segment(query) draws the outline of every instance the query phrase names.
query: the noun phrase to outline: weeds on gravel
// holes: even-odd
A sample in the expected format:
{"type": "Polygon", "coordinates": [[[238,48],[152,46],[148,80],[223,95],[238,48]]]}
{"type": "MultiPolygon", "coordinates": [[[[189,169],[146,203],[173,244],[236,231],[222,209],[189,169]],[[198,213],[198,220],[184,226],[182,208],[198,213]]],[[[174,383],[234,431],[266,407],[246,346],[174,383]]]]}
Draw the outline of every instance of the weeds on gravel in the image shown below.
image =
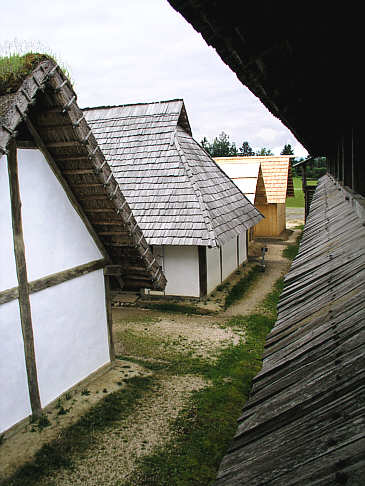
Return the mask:
{"type": "Polygon", "coordinates": [[[189,406],[180,413],[173,426],[175,437],[169,444],[156,450],[153,454],[140,459],[136,470],[126,482],[122,482],[117,486],[198,486],[206,486],[214,482],[219,464],[232,438],[237,426],[236,420],[249,393],[252,379],[261,368],[261,357],[266,336],[275,321],[267,316],[256,315],[234,318],[235,326],[240,325],[246,329],[246,341],[222,350],[216,363],[208,366],[200,373],[213,384],[202,390],[193,393],[189,406]]]}
{"type": "Polygon", "coordinates": [[[256,265],[251,268],[247,275],[246,275],[236,284],[230,289],[225,299],[224,308],[226,309],[242,297],[256,279],[260,273],[260,266],[256,265]]]}
{"type": "Polygon", "coordinates": [[[254,314],[246,316],[235,316],[226,323],[226,327],[245,330],[245,340],[241,340],[239,345],[231,345],[221,351],[216,362],[206,362],[205,367],[200,363],[200,374],[210,381],[211,385],[204,389],[193,393],[189,406],[182,411],[173,425],[176,437],[170,443],[156,450],[152,454],[139,459],[137,468],[127,480],[116,484],[120,486],[208,486],[214,483],[219,465],[231,441],[237,426],[237,419],[249,394],[253,377],[258,373],[262,365],[262,357],[266,336],[274,324],[277,316],[276,309],[284,279],[279,279],[274,286],[273,290],[264,302],[264,308],[267,314],[254,314]]]}
{"type": "Polygon", "coordinates": [[[61,468],[73,468],[73,456],[92,446],[95,432],[99,432],[111,426],[116,422],[122,420],[134,411],[134,407],[138,399],[153,386],[154,380],[150,377],[134,377],[129,380],[127,387],[108,395],[83,416],[73,425],[64,431],[60,438],[42,447],[37,453],[34,460],[24,465],[10,478],[0,482],[0,486],[37,486],[44,477],[61,468]]]}
{"type": "Polygon", "coordinates": [[[293,244],[288,244],[286,248],[284,249],[282,254],[283,256],[284,257],[290,260],[294,260],[299,250],[300,243],[301,237],[301,233],[297,238],[295,243],[293,244]]]}
{"type": "Polygon", "coordinates": [[[262,310],[275,319],[277,314],[276,309],[279,299],[284,287],[284,278],[282,277],[277,280],[273,286],[272,292],[266,296],[261,305],[262,310]]]}

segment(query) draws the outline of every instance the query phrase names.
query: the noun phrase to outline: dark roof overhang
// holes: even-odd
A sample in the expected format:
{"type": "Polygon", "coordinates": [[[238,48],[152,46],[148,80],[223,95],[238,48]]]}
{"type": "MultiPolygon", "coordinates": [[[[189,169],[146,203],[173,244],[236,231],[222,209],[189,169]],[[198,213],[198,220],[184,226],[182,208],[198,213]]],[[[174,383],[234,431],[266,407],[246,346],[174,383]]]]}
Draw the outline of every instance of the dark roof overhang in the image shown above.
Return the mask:
{"type": "Polygon", "coordinates": [[[362,42],[361,14],[357,6],[305,4],[298,8],[288,7],[286,2],[268,2],[264,3],[208,0],[169,0],[170,4],[183,15],[202,36],[208,44],[214,47],[222,59],[237,75],[241,82],[249,88],[275,116],[279,118],[313,156],[324,156],[332,151],[335,143],[360,117],[360,73],[362,42]]]}

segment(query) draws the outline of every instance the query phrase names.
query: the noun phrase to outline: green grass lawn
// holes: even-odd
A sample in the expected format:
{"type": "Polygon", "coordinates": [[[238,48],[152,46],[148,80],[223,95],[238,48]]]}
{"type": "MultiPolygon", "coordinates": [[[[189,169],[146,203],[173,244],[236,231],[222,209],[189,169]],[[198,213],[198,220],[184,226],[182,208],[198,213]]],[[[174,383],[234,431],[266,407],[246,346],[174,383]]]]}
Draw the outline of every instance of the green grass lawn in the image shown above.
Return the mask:
{"type": "MultiPolygon", "coordinates": [[[[293,177],[293,178],[295,197],[288,197],[286,200],[286,207],[291,208],[299,208],[303,207],[304,209],[304,194],[302,190],[302,181],[301,177],[293,177]]],[[[317,181],[307,181],[308,186],[309,185],[316,185],[317,181]]]]}

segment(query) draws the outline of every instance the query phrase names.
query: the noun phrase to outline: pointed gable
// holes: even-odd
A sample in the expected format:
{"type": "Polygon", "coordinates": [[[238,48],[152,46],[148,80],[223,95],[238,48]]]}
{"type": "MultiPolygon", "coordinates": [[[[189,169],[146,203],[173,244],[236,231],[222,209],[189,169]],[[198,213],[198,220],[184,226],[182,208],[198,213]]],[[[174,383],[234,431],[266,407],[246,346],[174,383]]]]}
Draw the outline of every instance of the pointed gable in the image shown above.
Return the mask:
{"type": "Polygon", "coordinates": [[[261,165],[259,161],[240,160],[240,163],[227,161],[223,158],[214,158],[214,159],[225,173],[232,179],[237,186],[253,205],[267,203],[266,191],[261,168],[261,165]]]}
{"type": "MultiPolygon", "coordinates": [[[[292,175],[290,165],[290,156],[253,156],[251,157],[241,156],[235,157],[218,157],[213,159],[223,168],[228,164],[232,165],[233,164],[241,165],[243,167],[242,171],[247,171],[247,164],[260,163],[267,200],[267,203],[286,203],[286,197],[294,197],[294,188],[292,175]]],[[[262,189],[261,182],[260,185],[262,189]]]]}

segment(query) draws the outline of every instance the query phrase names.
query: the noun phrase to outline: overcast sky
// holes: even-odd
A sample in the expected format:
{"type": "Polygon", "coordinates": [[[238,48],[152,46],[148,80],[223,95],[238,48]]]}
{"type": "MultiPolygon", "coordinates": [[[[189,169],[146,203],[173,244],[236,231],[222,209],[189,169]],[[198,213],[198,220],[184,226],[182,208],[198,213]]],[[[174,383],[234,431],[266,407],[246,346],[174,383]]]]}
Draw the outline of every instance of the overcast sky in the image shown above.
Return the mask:
{"type": "Polygon", "coordinates": [[[205,135],[210,141],[223,130],[238,147],[246,140],[255,150],[263,147],[270,148],[278,156],[285,143],[291,143],[296,156],[305,156],[307,152],[281,122],[273,116],[251,92],[239,82],[236,76],[223,62],[214,49],[208,46],[203,39],[183,17],[172,8],[166,0],[52,0],[18,0],[4,1],[1,8],[0,29],[0,54],[7,53],[8,43],[46,47],[70,72],[80,107],[157,101],[178,98],[184,99],[194,138],[200,142],[205,135]]]}

